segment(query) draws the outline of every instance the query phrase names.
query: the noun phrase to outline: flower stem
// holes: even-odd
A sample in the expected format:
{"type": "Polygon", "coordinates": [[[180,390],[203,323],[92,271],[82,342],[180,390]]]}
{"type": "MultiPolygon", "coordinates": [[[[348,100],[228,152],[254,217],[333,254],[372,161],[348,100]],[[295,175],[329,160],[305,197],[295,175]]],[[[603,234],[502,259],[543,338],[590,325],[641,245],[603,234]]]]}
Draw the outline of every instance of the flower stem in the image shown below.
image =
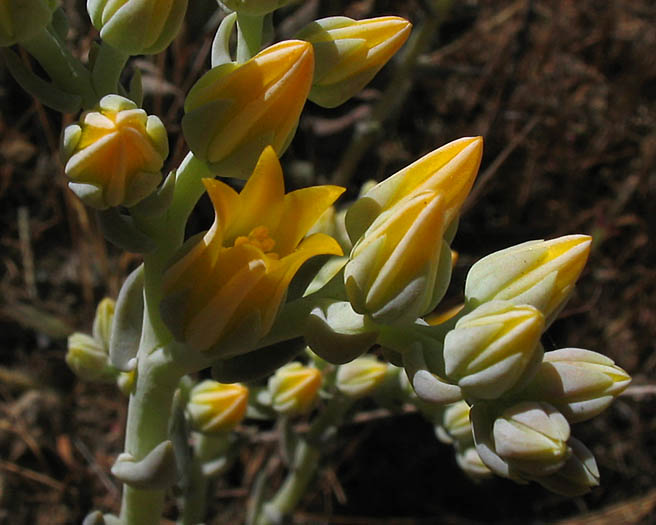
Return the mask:
{"type": "Polygon", "coordinates": [[[99,98],[107,94],[118,93],[120,76],[130,55],[124,53],[102,41],[100,48],[93,67],[92,79],[95,90],[99,98]]]}
{"type": "Polygon", "coordinates": [[[349,399],[336,395],[327,404],[324,409],[313,422],[308,433],[298,441],[296,448],[292,467],[283,484],[273,498],[265,504],[260,514],[255,521],[256,525],[279,525],[297,506],[307,489],[317,470],[326,434],[329,429],[337,426],[352,403],[349,399]]]}
{"type": "Polygon", "coordinates": [[[55,30],[50,27],[45,27],[35,37],[21,44],[39,63],[58,87],[67,92],[80,95],[85,108],[92,108],[96,103],[98,98],[92,85],[90,73],[77,58],[72,55],[64,42],[60,38],[55,30]]]}
{"type": "Polygon", "coordinates": [[[247,15],[238,12],[237,19],[238,30],[237,51],[237,62],[241,63],[245,62],[255,55],[259,51],[262,44],[262,40],[264,17],[257,15],[247,15]]]}

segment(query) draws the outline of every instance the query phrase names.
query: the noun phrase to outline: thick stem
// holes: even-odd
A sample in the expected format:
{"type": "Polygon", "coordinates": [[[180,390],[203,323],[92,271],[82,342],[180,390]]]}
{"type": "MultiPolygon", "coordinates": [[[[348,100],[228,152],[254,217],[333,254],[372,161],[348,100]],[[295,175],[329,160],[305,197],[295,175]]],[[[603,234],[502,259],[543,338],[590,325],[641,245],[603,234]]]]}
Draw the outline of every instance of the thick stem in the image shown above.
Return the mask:
{"type": "MultiPolygon", "coordinates": [[[[159,444],[168,439],[168,428],[173,396],[182,374],[167,358],[163,348],[147,354],[141,351],[139,357],[136,384],[129,403],[126,431],[125,450],[138,461],[142,459],[159,444]]],[[[124,485],[121,513],[121,524],[126,525],[159,525],[165,494],[165,490],[143,490],[124,485]]]]}
{"type": "Polygon", "coordinates": [[[95,90],[99,98],[107,94],[118,93],[118,85],[121,74],[129,57],[130,56],[111,46],[104,41],[101,45],[93,67],[92,79],[95,90]]]}
{"type": "Polygon", "coordinates": [[[326,433],[330,428],[338,425],[351,404],[351,400],[337,395],[329,401],[324,410],[313,422],[309,431],[306,436],[299,440],[295,452],[293,465],[283,484],[273,498],[265,504],[262,511],[256,521],[256,525],[278,525],[296,508],[306,491],[317,470],[326,433]]]}
{"type": "Polygon", "coordinates": [[[84,108],[92,108],[97,102],[98,98],[93,88],[90,74],[80,61],[71,55],[64,42],[62,42],[56,32],[51,28],[46,27],[40,33],[30,40],[20,43],[39,63],[58,87],[67,92],[76,94],[81,96],[84,108]]]}

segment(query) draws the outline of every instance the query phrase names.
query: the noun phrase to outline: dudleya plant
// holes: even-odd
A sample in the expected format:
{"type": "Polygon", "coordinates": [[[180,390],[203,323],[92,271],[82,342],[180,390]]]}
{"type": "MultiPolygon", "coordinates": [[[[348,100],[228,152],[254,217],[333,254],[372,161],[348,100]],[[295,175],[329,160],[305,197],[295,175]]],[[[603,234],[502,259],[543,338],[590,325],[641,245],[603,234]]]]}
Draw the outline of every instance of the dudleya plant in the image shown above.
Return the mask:
{"type": "Polygon", "coordinates": [[[186,95],[181,128],[190,151],[162,185],[161,169],[168,154],[167,132],[158,117],[145,113],[137,74],[127,90],[120,81],[129,55],[161,52],[182,26],[188,0],[89,0],[86,7],[103,41],[85,65],[66,50],[60,21],[50,24],[54,2],[0,3],[0,46],[19,44],[42,65],[49,82],[26,71],[13,51],[2,49],[12,75],[43,103],[63,112],[86,111],[63,132],[62,149],[71,189],[99,213],[106,237],[125,249],[143,254],[143,262],[126,280],[116,301],[101,301],[91,335],[76,333],[70,337],[67,361],[75,373],[88,380],[115,381],[130,398],[124,448],[111,471],[124,484],[120,517],[92,513],[84,524],[158,525],[168,489],[178,482],[182,523],[203,522],[208,479],[229,465],[239,436],[231,430],[246,416],[279,420],[291,473],[269,502],[254,501],[252,522],[257,525],[280,523],[294,511],[318,467],[324,445],[359,398],[377,396],[392,408],[410,402],[448,438],[464,471],[476,479],[494,473],[522,482],[535,481],[560,494],[581,495],[598,483],[599,473],[590,450],[570,436],[570,425],[601,412],[630,382],[629,374],[599,353],[571,348],[544,353],[538,340],[571,295],[589,254],[592,239],[582,234],[525,243],[485,256],[468,271],[464,306],[434,313],[449,287],[454,256],[451,247],[462,208],[477,175],[483,152],[482,137],[463,137],[434,150],[387,179],[368,185],[348,208],[332,208],[345,188],[330,185],[310,186],[286,193],[280,158],[293,139],[307,97],[326,108],[339,105],[357,93],[401,47],[410,34],[411,22],[393,16],[358,21],[338,16],[313,22],[291,39],[260,49],[270,12],[291,2],[284,0],[225,0],[222,4],[236,12],[223,17],[211,50],[212,66],[186,95]],[[210,197],[215,217],[210,230],[185,240],[187,220],[204,192],[210,197]],[[192,376],[209,366],[236,381],[253,380],[253,396],[243,385],[193,380],[192,376]],[[295,435],[289,416],[308,414],[308,433],[295,435]],[[307,343],[314,351],[315,368],[297,361],[307,343]],[[359,357],[374,347],[401,371],[373,356],[359,357]],[[240,178],[241,192],[214,176],[240,178]],[[229,45],[236,24],[237,50],[235,61],[229,45]]]}

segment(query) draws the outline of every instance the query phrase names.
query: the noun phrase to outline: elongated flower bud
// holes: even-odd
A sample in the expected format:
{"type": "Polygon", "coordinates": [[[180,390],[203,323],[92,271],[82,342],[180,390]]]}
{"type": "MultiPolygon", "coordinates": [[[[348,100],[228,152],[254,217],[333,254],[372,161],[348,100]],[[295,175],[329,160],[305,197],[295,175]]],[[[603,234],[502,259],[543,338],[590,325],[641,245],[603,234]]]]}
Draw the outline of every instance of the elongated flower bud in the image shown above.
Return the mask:
{"type": "Polygon", "coordinates": [[[309,411],[317,398],[318,392],[322,382],[321,372],[315,368],[305,366],[298,362],[292,362],[282,367],[270,378],[268,385],[272,406],[276,412],[290,416],[303,414],[309,411]]]}
{"type": "Polygon", "coordinates": [[[535,480],[550,491],[569,497],[579,496],[588,492],[594,487],[599,485],[600,474],[593,454],[583,443],[573,437],[568,441],[569,449],[569,456],[564,465],[553,474],[548,476],[535,478],[535,480]]]}
{"type": "Polygon", "coordinates": [[[35,36],[49,24],[53,12],[57,5],[57,0],[3,0],[0,4],[0,47],[6,47],[11,46],[18,42],[29,40],[35,36]]]}
{"type": "Polygon", "coordinates": [[[564,416],[552,406],[546,403],[522,402],[506,410],[494,421],[492,433],[496,454],[513,468],[528,476],[544,476],[554,473],[563,466],[568,457],[568,451],[567,442],[570,437],[570,427],[564,416]]]}
{"type": "Polygon", "coordinates": [[[376,185],[358,199],[349,209],[345,219],[347,231],[353,243],[357,242],[377,217],[411,195],[431,191],[444,199],[443,205],[445,212],[444,222],[446,227],[455,219],[471,188],[479,169],[483,151],[483,141],[481,137],[467,137],[453,141],[426,155],[412,164],[376,185]]]}
{"type": "Polygon", "coordinates": [[[358,93],[390,59],[406,41],[410,33],[412,25],[406,19],[390,16],[357,21],[346,17],[337,16],[323,19],[313,22],[300,31],[297,37],[312,43],[316,58],[316,66],[310,100],[324,107],[336,107],[358,93]]]}
{"type": "Polygon", "coordinates": [[[547,326],[553,320],[567,300],[587,260],[592,239],[586,235],[571,235],[547,241],[537,240],[528,242],[488,255],[476,263],[469,271],[466,282],[465,294],[468,301],[477,304],[493,300],[509,300],[517,304],[529,304],[541,310],[545,317],[547,326]]]}
{"type": "Polygon", "coordinates": [[[176,36],[180,28],[186,12],[188,0],[87,0],[87,9],[93,24],[100,32],[101,38],[112,46],[127,54],[133,55],[158,53],[166,48],[176,36]]]}
{"type": "Polygon", "coordinates": [[[375,391],[381,384],[385,378],[387,370],[387,365],[372,356],[363,356],[339,367],[336,376],[336,386],[339,391],[351,398],[360,398],[369,395],[375,391]]]}
{"type": "Polygon", "coordinates": [[[205,380],[193,387],[190,392],[189,401],[186,408],[192,427],[199,432],[210,434],[222,433],[231,430],[241,422],[245,416],[248,402],[249,389],[240,384],[224,384],[211,380],[205,380]]]}
{"type": "Polygon", "coordinates": [[[214,68],[208,72],[192,87],[185,102],[185,115],[182,122],[183,132],[188,145],[197,157],[208,162],[215,171],[221,175],[246,179],[251,172],[259,155],[266,146],[270,145],[280,157],[293,138],[301,111],[310,88],[314,66],[313,50],[310,44],[297,40],[279,42],[265,49],[243,64],[228,63],[214,68]]]}
{"type": "Polygon", "coordinates": [[[414,194],[383,213],[377,218],[354,247],[344,271],[344,280],[348,298],[356,312],[369,315],[374,321],[387,323],[402,322],[411,322],[433,309],[445,293],[451,274],[450,251],[442,239],[445,226],[445,198],[429,190],[414,194]]]}
{"type": "Polygon", "coordinates": [[[447,377],[458,384],[466,395],[481,399],[495,399],[515,386],[522,378],[523,374],[533,374],[542,357],[542,349],[538,342],[544,327],[544,319],[540,311],[531,306],[525,305],[516,306],[506,301],[495,301],[482,305],[458,321],[454,329],[447,334],[444,344],[444,355],[445,369],[447,377]]]}
{"type": "Polygon", "coordinates": [[[70,180],[69,187],[89,206],[100,209],[117,206],[132,206],[152,193],[161,180],[161,170],[164,160],[168,155],[168,143],[166,131],[160,119],[153,115],[149,116],[128,99],[117,95],[107,95],[101,99],[97,109],[82,114],[79,123],[66,127],[62,141],[62,154],[66,162],[65,171],[70,180]]]}
{"type": "Polygon", "coordinates": [[[567,348],[545,353],[543,361],[527,390],[527,396],[550,403],[561,411],[572,424],[592,418],[606,409],[615,398],[628,387],[632,378],[609,358],[598,353],[576,348],[567,348]]]}

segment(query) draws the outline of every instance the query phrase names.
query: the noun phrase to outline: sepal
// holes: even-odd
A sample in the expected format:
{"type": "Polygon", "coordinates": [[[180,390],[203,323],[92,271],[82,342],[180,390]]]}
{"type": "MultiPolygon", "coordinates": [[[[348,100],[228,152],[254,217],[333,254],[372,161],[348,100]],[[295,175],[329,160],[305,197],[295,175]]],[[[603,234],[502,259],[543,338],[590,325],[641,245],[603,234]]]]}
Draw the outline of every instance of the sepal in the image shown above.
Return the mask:
{"type": "Polygon", "coordinates": [[[136,359],[142,328],[142,321],[144,305],[143,293],[144,277],[143,265],[141,265],[128,275],[120,291],[116,304],[109,346],[109,359],[113,366],[122,371],[128,372],[136,368],[136,359]]]}

